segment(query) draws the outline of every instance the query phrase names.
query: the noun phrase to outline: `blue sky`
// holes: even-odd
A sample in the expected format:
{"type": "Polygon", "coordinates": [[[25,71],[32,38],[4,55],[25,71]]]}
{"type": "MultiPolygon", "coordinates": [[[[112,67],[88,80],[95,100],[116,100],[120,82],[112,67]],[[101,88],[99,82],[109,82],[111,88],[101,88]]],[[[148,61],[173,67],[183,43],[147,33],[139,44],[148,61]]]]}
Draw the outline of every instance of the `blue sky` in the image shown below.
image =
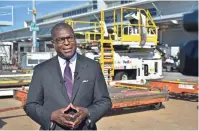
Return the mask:
{"type": "MultiPolygon", "coordinates": [[[[0,27],[0,32],[3,32],[24,27],[24,21],[28,20],[32,20],[32,13],[28,14],[28,6],[31,10],[32,8],[32,1],[30,0],[28,1],[0,1],[0,7],[5,6],[10,6],[11,4],[14,8],[14,25],[12,26],[4,27],[0,27]]],[[[37,17],[42,16],[46,14],[52,13],[64,10],[68,8],[70,8],[84,4],[86,2],[91,1],[89,0],[79,1],[75,0],[55,1],[40,1],[36,0],[37,16],[37,17]]],[[[3,20],[11,20],[11,17],[8,15],[0,15],[0,21],[3,20]]],[[[1,14],[5,12],[10,12],[10,10],[6,9],[2,9],[0,8],[0,14],[1,14]]]]}

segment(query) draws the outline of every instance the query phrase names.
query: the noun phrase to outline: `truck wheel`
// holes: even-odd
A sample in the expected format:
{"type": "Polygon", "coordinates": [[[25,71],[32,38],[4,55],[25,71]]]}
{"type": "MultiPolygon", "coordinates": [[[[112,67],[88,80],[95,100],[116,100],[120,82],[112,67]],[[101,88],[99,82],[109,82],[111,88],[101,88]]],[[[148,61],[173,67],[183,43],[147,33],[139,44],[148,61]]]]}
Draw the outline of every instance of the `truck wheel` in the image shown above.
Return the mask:
{"type": "Polygon", "coordinates": [[[128,79],[128,74],[124,72],[117,72],[115,76],[115,80],[128,80],[129,78],[128,79]]]}
{"type": "Polygon", "coordinates": [[[160,103],[156,103],[150,106],[153,108],[151,109],[158,110],[162,107],[162,102],[158,102],[160,103]]]}

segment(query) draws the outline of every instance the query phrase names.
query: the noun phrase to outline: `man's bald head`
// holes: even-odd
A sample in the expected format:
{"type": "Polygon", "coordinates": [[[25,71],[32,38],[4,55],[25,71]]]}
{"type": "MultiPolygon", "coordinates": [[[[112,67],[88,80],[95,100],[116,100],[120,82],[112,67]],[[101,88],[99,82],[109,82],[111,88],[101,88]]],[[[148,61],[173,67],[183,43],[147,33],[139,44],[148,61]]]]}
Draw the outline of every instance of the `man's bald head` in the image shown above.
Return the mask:
{"type": "Polygon", "coordinates": [[[66,29],[72,32],[73,34],[74,32],[72,28],[69,24],[65,23],[57,23],[59,24],[54,25],[51,30],[51,36],[54,37],[55,36],[55,32],[62,29],[66,29]]]}

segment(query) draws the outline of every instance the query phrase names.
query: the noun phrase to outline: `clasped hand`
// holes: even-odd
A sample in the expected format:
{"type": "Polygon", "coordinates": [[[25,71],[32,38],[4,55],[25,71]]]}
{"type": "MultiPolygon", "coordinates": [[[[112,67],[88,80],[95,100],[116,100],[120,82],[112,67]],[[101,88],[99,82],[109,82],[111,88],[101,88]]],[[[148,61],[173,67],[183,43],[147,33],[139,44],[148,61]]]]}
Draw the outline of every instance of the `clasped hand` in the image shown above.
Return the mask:
{"type": "Polygon", "coordinates": [[[64,126],[66,126],[72,129],[76,128],[88,115],[88,110],[86,108],[75,106],[71,104],[70,104],[65,108],[64,108],[54,111],[51,116],[51,120],[64,126]],[[75,111],[75,112],[76,113],[72,114],[69,112],[67,112],[71,110],[71,109],[75,111]]]}

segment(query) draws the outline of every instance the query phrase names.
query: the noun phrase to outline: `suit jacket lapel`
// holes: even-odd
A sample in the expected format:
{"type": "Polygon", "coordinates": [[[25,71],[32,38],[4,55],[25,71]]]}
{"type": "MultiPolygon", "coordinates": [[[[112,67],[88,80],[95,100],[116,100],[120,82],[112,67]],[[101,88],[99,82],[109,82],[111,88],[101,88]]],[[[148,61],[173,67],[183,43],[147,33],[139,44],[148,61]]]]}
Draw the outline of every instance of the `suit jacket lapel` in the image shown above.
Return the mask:
{"type": "Polygon", "coordinates": [[[57,56],[55,57],[54,57],[52,61],[52,65],[49,65],[51,74],[55,83],[57,87],[55,90],[59,89],[59,93],[60,91],[63,97],[64,97],[66,101],[70,103],[69,97],[68,97],[66,88],[64,84],[64,80],[62,76],[61,70],[58,59],[58,56],[57,56]]]}
{"type": "Polygon", "coordinates": [[[73,102],[80,87],[81,83],[82,76],[85,74],[83,74],[84,68],[85,68],[87,67],[87,63],[85,63],[84,59],[81,55],[77,54],[76,66],[75,68],[74,81],[72,94],[72,98],[71,101],[73,102]]]}

